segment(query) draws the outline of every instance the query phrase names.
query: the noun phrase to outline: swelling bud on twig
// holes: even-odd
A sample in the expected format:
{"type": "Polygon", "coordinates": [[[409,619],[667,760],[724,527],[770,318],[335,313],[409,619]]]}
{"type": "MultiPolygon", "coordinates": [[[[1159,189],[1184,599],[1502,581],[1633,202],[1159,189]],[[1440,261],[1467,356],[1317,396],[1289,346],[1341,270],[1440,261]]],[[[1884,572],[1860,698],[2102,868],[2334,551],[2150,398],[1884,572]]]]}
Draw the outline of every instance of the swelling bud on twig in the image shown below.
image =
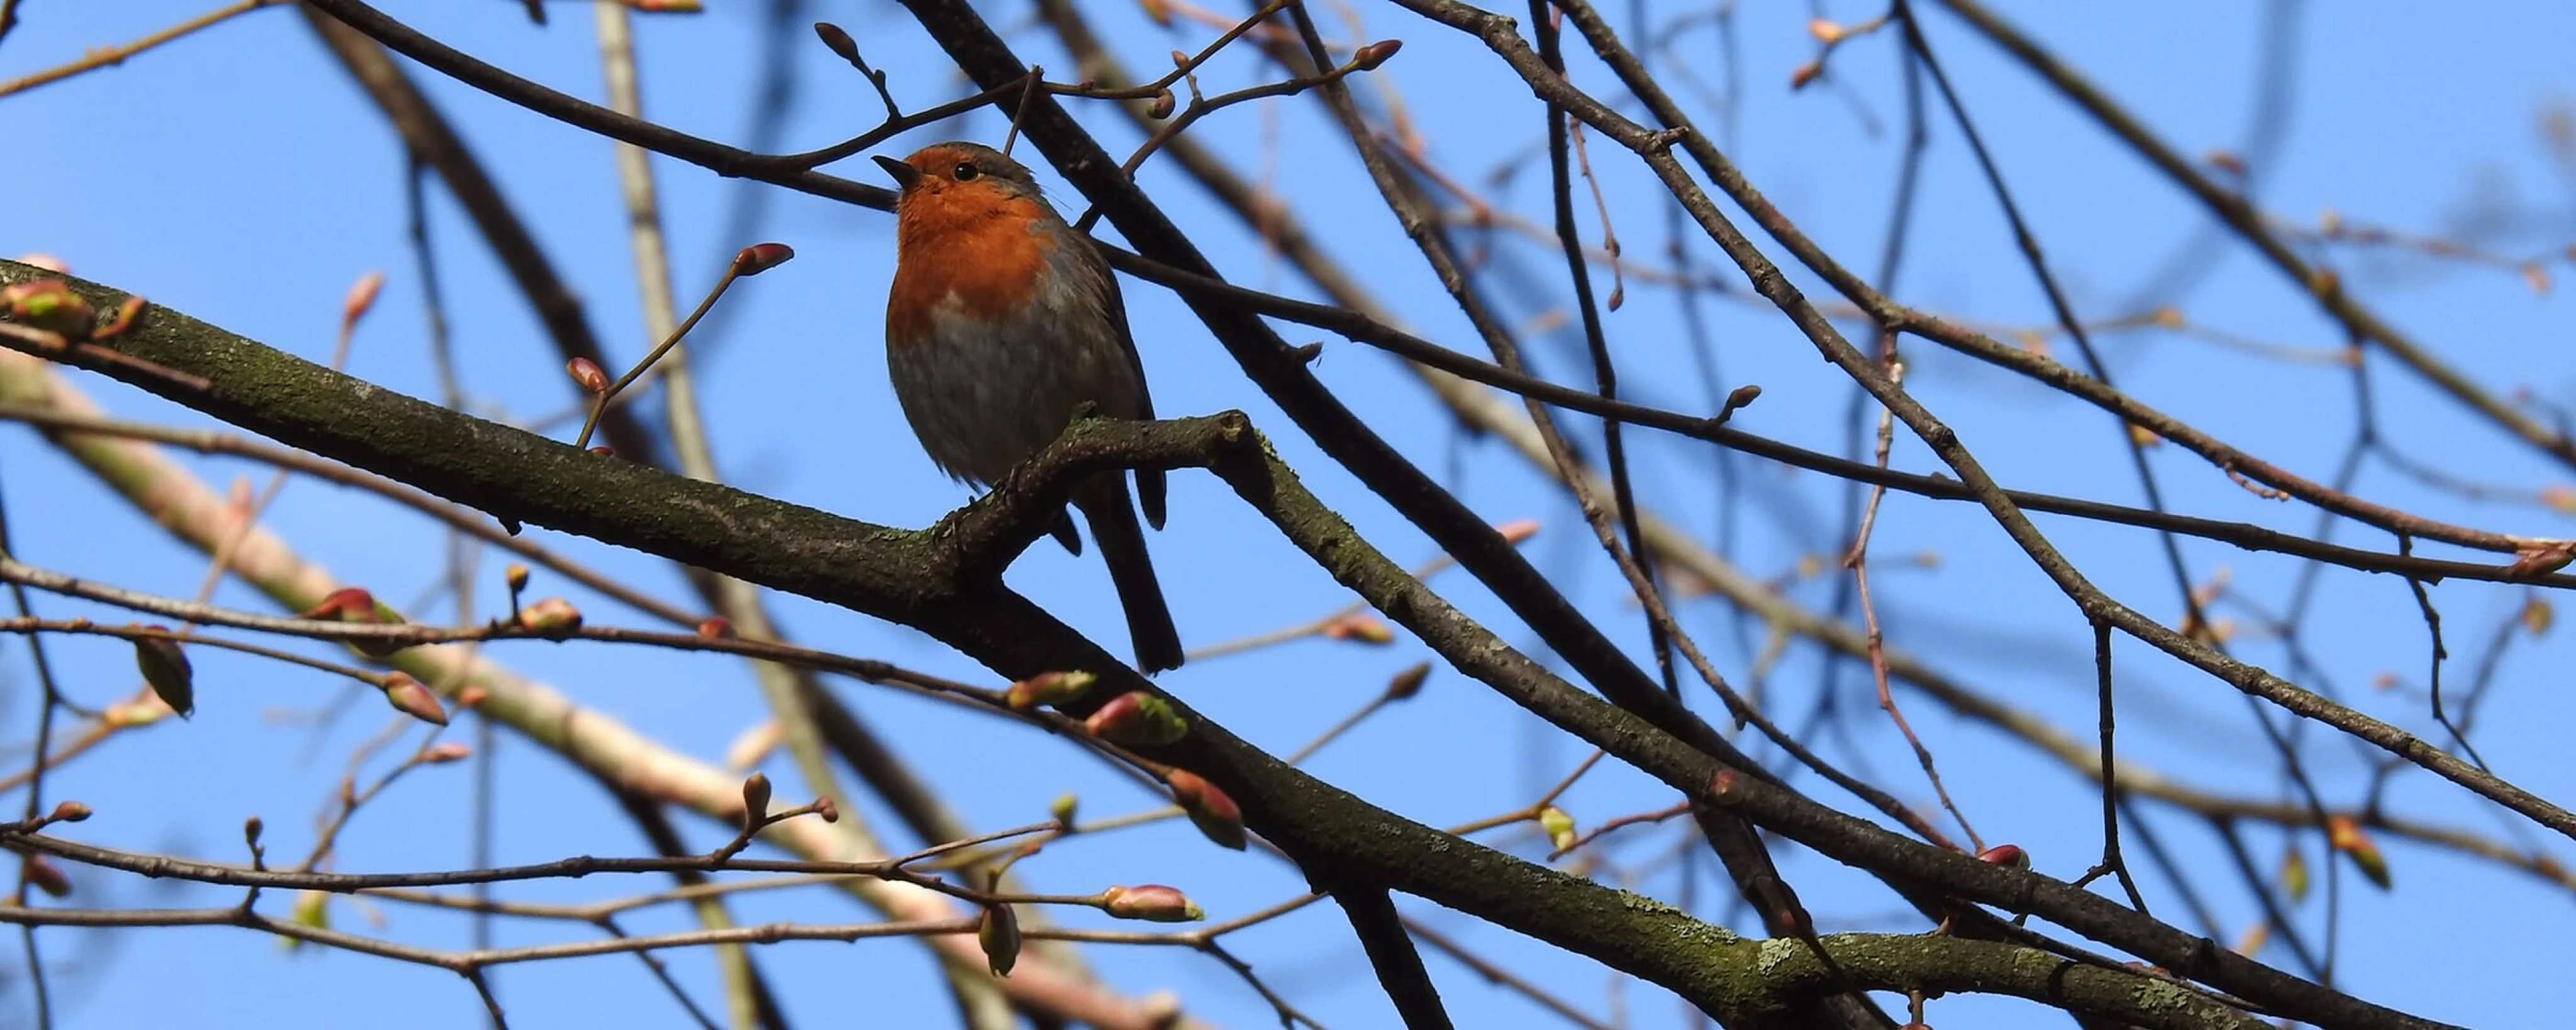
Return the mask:
{"type": "Polygon", "coordinates": [[[818,22],[813,24],[813,29],[818,39],[830,50],[845,61],[856,62],[859,56],[855,41],[845,30],[834,24],[826,22],[818,22]]]}
{"type": "Polygon", "coordinates": [[[423,721],[442,726],[449,724],[448,714],[433,693],[423,684],[406,673],[396,671],[386,674],[384,693],[387,702],[395,709],[423,721]]]}
{"type": "Polygon", "coordinates": [[[1141,691],[1133,691],[1119,696],[1095,711],[1085,722],[1086,729],[1101,739],[1124,745],[1157,746],[1175,743],[1187,735],[1187,724],[1163,698],[1141,691]]]}
{"type": "Polygon", "coordinates": [[[1569,814],[1553,804],[1542,809],[1538,816],[1538,822],[1549,839],[1553,851],[1561,852],[1571,849],[1577,841],[1576,824],[1569,814]]]}
{"type": "Polygon", "coordinates": [[[69,896],[73,889],[72,883],[62,869],[45,856],[37,854],[31,854],[24,857],[23,870],[26,881],[50,897],[59,899],[69,896]]]}
{"type": "Polygon", "coordinates": [[[372,622],[376,603],[369,590],[357,587],[347,587],[332,591],[311,607],[297,614],[299,619],[361,623],[372,622]]]}
{"type": "Polygon", "coordinates": [[[610,382],[601,367],[588,358],[576,357],[566,363],[566,372],[584,392],[595,395],[605,392],[610,382]]]}
{"type": "Polygon", "coordinates": [[[93,811],[85,803],[67,800],[58,803],[49,817],[49,821],[74,823],[84,821],[91,817],[93,811]]]}
{"type": "Polygon", "coordinates": [[[978,942],[994,975],[1007,976],[1015,964],[1021,945],[1021,938],[1015,915],[1008,905],[997,904],[984,907],[978,926],[978,942]]]}
{"type": "Polygon", "coordinates": [[[369,311],[377,299],[385,282],[385,275],[379,271],[369,271],[360,277],[344,298],[342,315],[344,323],[355,323],[369,311]]]}
{"type": "MultiPolygon", "coordinates": [[[[406,620],[391,607],[376,599],[364,588],[348,587],[330,592],[312,607],[299,614],[299,618],[365,625],[406,625],[406,620]]],[[[397,641],[362,639],[348,640],[349,646],[371,657],[386,657],[408,646],[397,641]]]]}
{"type": "Polygon", "coordinates": [[[1354,52],[1351,63],[1360,70],[1367,71],[1374,70],[1382,65],[1399,51],[1403,45],[1401,40],[1387,39],[1364,45],[1354,52]]]}
{"type": "Polygon", "coordinates": [[[1174,799],[1195,826],[1212,842],[1232,850],[1244,850],[1247,844],[1243,820],[1239,807],[1225,792],[1209,781],[1187,770],[1173,769],[1168,774],[1167,781],[1174,799]]]}
{"type": "Polygon", "coordinates": [[[521,610],[517,620],[521,627],[538,634],[560,638],[576,633],[582,625],[582,616],[569,602],[561,598],[550,597],[538,601],[521,610]]]}
{"type": "Polygon", "coordinates": [[[1976,855],[1980,861],[2026,871],[2032,869],[2032,860],[2028,853],[2016,844],[1997,844],[1976,855]]]}
{"type": "Polygon", "coordinates": [[[505,586],[514,595],[526,590],[531,574],[529,569],[525,564],[513,563],[505,567],[505,586]]]}
{"type": "Polygon", "coordinates": [[[1496,525],[1493,529],[1509,544],[1517,545],[1535,536],[1542,524],[1536,519],[1520,519],[1496,525]]]}
{"type": "MultiPolygon", "coordinates": [[[[172,711],[185,718],[193,713],[193,671],[190,663],[177,641],[159,637],[147,637],[134,640],[136,662],[139,671],[155,695],[172,711]]],[[[154,625],[145,628],[166,633],[166,627],[154,625]]]]}
{"type": "Polygon", "coordinates": [[[165,703],[143,702],[139,703],[124,703],[111,705],[101,712],[101,721],[107,728],[118,729],[140,728],[161,721],[171,710],[165,703]]]}
{"type": "Polygon", "coordinates": [[[1389,701],[1406,700],[1418,694],[1432,671],[1431,662],[1424,661],[1399,672],[1390,681],[1383,696],[1389,701]]]}
{"type": "Polygon", "coordinates": [[[421,753],[420,762],[426,765],[448,764],[466,759],[471,756],[471,748],[464,743],[450,741],[436,744],[421,753]]]}
{"type": "MultiPolygon", "coordinates": [[[[316,929],[329,929],[328,907],[329,895],[322,891],[307,890],[299,892],[290,911],[290,922],[296,925],[316,929]]],[[[302,942],[294,938],[286,938],[284,943],[290,950],[302,942]]]]}
{"type": "Polygon", "coordinates": [[[1154,96],[1148,106],[1147,115],[1150,119],[1161,120],[1170,117],[1176,108],[1176,98],[1169,89],[1162,89],[1154,96]]]}
{"type": "Polygon", "coordinates": [[[1723,422],[1731,418],[1736,411],[1748,406],[1761,396],[1762,388],[1757,384],[1745,384],[1731,391],[1721,407],[1721,411],[1716,417],[1718,421],[1723,422]]]}
{"type": "Polygon", "coordinates": [[[85,299],[60,280],[41,279],[0,288],[0,313],[18,322],[72,339],[86,339],[95,323],[95,314],[85,299]]]}
{"type": "Polygon", "coordinates": [[[742,277],[754,276],[785,263],[795,257],[792,248],[782,243],[768,242],[745,248],[738,252],[733,261],[732,274],[742,277]]]}
{"type": "Polygon", "coordinates": [[[765,774],[754,772],[742,782],[741,792],[744,808],[742,822],[746,831],[755,831],[765,822],[772,798],[772,786],[765,774]]]}
{"type": "Polygon", "coordinates": [[[1079,671],[1051,671],[1013,683],[1005,693],[1005,703],[1016,711],[1030,711],[1042,705],[1061,705],[1080,698],[1096,680],[1095,674],[1079,671]]]}
{"type": "Polygon", "coordinates": [[[2576,541],[2531,540],[2520,542],[2515,553],[2515,560],[2507,569],[2507,577],[2515,579],[2531,578],[2557,571],[2576,559],[2576,541]]]}
{"type": "Polygon", "coordinates": [[[1182,922],[1197,921],[1205,918],[1202,910],[1177,889],[1161,885],[1145,885],[1136,887],[1110,887],[1100,897],[1102,909],[1116,918],[1161,922],[1182,922]]]}
{"type": "Polygon", "coordinates": [[[1049,812],[1061,831],[1067,833],[1073,832],[1078,805],[1078,797],[1070,792],[1059,796],[1050,806],[1049,812]]]}
{"type": "Polygon", "coordinates": [[[699,638],[709,640],[723,640],[734,639],[737,635],[730,619],[719,615],[706,618],[696,625],[695,632],[699,638]]]}
{"type": "Polygon", "coordinates": [[[1320,632],[1328,639],[1339,641],[1349,641],[1375,645],[1385,645],[1394,642],[1394,633],[1385,623],[1367,615],[1355,613],[1331,620],[1320,632]]]}
{"type": "Polygon", "coordinates": [[[2371,839],[2351,816],[2337,814],[2328,817],[2327,826],[2330,846],[2353,860],[2355,864],[2374,885],[2383,890],[2389,889],[2393,881],[2384,857],[2371,839]]]}

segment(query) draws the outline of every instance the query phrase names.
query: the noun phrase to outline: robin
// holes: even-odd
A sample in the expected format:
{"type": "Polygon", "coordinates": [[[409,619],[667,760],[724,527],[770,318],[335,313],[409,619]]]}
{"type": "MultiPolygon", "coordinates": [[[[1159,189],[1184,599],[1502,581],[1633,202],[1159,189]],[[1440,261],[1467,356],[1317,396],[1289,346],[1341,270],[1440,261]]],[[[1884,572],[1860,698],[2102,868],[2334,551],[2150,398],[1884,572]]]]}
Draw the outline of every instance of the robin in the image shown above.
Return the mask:
{"type": "MultiPolygon", "coordinates": [[[[897,182],[898,265],[888,298],[886,337],[889,373],[898,401],[929,457],[950,476],[987,487],[1057,438],[1086,402],[1102,417],[1148,421],[1154,414],[1113,271],[1088,238],[1073,231],[1042,195],[1029,170],[996,150],[974,143],[948,142],[926,147],[904,159],[874,158],[897,182]]],[[[1182,648],[1145,547],[1124,472],[1100,474],[1074,488],[1071,504],[1083,513],[1121,599],[1139,668],[1148,674],[1182,665],[1182,648]]],[[[1160,530],[1165,520],[1166,481],[1161,470],[1136,470],[1136,494],[1148,522],[1160,530]]],[[[1082,544],[1069,517],[1059,512],[1050,533],[1077,555],[1082,544]]]]}

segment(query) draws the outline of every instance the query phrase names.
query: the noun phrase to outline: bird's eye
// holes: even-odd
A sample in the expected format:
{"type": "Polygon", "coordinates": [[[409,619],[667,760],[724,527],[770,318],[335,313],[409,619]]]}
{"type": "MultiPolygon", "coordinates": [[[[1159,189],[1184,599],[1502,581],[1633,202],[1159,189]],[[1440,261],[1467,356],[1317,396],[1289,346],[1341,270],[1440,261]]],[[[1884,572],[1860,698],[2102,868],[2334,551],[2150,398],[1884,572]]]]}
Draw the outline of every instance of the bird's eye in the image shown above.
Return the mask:
{"type": "Polygon", "coordinates": [[[961,162],[954,167],[953,176],[957,182],[966,182],[974,180],[981,174],[976,165],[966,162],[961,162]]]}

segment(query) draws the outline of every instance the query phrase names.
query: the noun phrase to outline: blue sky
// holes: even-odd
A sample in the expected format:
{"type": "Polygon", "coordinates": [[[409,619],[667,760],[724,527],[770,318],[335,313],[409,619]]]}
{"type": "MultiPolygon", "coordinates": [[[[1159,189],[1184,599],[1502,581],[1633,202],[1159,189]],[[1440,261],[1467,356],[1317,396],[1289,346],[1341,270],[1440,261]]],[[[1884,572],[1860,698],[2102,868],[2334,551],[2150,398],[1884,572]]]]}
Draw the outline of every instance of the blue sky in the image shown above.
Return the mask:
{"type": "MultiPolygon", "coordinates": [[[[328,357],[342,292],[369,269],[390,277],[356,344],[352,374],[419,396],[435,396],[391,133],[289,9],[260,11],[109,70],[2,100],[0,255],[54,253],[76,271],[318,361],[328,357]]],[[[2541,111],[2576,99],[2563,56],[2576,10],[2552,3],[2416,4],[2305,4],[2276,155],[2257,169],[2265,209],[2306,225],[2322,211],[2418,235],[2500,223],[2497,249],[2522,256],[2576,240],[2576,184],[2543,147],[2541,111]]],[[[887,391],[878,326],[894,249],[888,215],[777,192],[754,239],[723,235],[744,184],[657,159],[678,293],[693,300],[739,245],[775,238],[798,260],[737,288],[697,360],[720,467],[735,485],[885,525],[923,526],[964,499],[920,454],[887,391]]],[[[116,742],[49,781],[100,812],[71,835],[115,846],[233,858],[241,818],[263,815],[276,849],[299,853],[350,749],[380,726],[372,709],[319,733],[278,719],[336,696],[325,676],[198,651],[200,715],[116,742]]],[[[458,1025],[480,1006],[450,974],[212,930],[47,935],[62,1026],[458,1025]]],[[[2385,840],[2398,888],[2385,895],[2344,876],[2339,978],[2366,998],[2471,1026],[2535,1025],[2576,998],[2557,969],[2571,920],[2564,893],[2456,854],[2385,840]]],[[[1930,34],[2079,312],[2113,318],[2207,225],[2199,207],[1937,10],[1930,34]]],[[[1974,507],[1893,496],[1873,542],[1887,639],[1985,691],[2089,736],[2094,712],[2084,619],[1974,507]]],[[[1891,35],[1847,43],[1831,67],[1850,98],[1786,83],[1812,51],[1805,4],[1762,0],[1739,14],[1742,97],[1732,156],[1800,226],[1853,267],[1874,267],[1892,196],[1900,110],[1891,35]]],[[[2152,5],[1996,4],[2186,152],[2248,151],[2263,5],[2198,1],[2152,5]]],[[[1445,669],[1425,692],[1323,751],[1310,771],[1414,819],[1448,826],[1524,806],[1586,753],[1445,669]]],[[[1291,341],[1325,340],[1319,374],[1375,427],[1493,520],[1542,519],[1531,555],[1642,660],[1646,641],[1632,602],[1560,493],[1500,443],[1468,439],[1413,379],[1367,348],[1290,326],[1291,341]]],[[[646,347],[607,142],[422,74],[626,361],[646,347]]],[[[2347,373],[2254,358],[2165,332],[2099,340],[2123,389],[2313,479],[2330,477],[2355,427],[2347,373]]],[[[1281,194],[1420,335],[1482,352],[1317,108],[1304,99],[1227,110],[1192,131],[1255,173],[1276,153],[1281,194]]],[[[2565,289],[2537,296],[2512,271],[2335,251],[2363,298],[2488,388],[2576,403],[2565,289]]],[[[1315,618],[1350,598],[1207,476],[1180,475],[1154,554],[1186,643],[1203,646],[1315,618]]],[[[2134,503],[2139,490],[2111,418],[2003,372],[1911,342],[1909,384],[2006,485],[2134,503]]],[[[980,828],[1031,822],[1066,790],[1103,816],[1154,802],[1070,748],[1009,726],[847,683],[839,689],[980,828]]],[[[1444,168],[1513,213],[1547,217],[1541,166],[1494,187],[1487,173],[1540,141],[1541,112],[1475,41],[1375,4],[1357,34],[1407,43],[1375,79],[1396,88],[1444,168]]],[[[0,428],[0,480],[22,560],[161,594],[191,594],[204,565],[23,428],[0,428]]],[[[1957,132],[1937,113],[1899,299],[1981,323],[2044,326],[2048,311],[1957,132]]],[[[684,752],[714,761],[761,709],[738,661],[532,642],[496,648],[497,658],[684,752]]],[[[2024,844],[2050,875],[2077,876],[2099,848],[2093,789],[2041,753],[1899,692],[1954,796],[1987,838],[2024,844]]],[[[1238,733],[1284,753],[1333,723],[1427,651],[1408,637],[1383,650],[1317,641],[1194,664],[1159,681],[1238,733]]],[[[1295,433],[1169,293],[1131,282],[1125,292],[1161,412],[1248,411],[1311,484],[1400,562],[1430,558],[1429,543],[1295,433]]],[[[2261,800],[2283,796],[2274,760],[2232,689],[2123,641],[2121,754],[2203,788],[2261,800]]],[[[559,365],[526,306],[443,195],[432,216],[463,374],[478,414],[532,419],[568,403],[559,365]]],[[[1166,881],[1228,919],[1303,891],[1295,871],[1164,826],[1066,842],[1022,868],[1043,891],[1166,881]]],[[[760,69],[758,5],[716,2],[705,16],[638,19],[647,115],[699,135],[740,140],[760,69]]],[[[2428,639],[2402,580],[2331,570],[2305,633],[2329,680],[2360,710],[2427,733],[2420,696],[2369,687],[2385,671],[2421,688],[2428,639]]],[[[774,945],[759,953],[798,1025],[948,1025],[954,1016],[919,946],[774,945]]],[[[1763,386],[1739,427],[1836,451],[1849,386],[1774,312],[1719,298],[1705,303],[1724,386],[1763,386]]],[[[440,576],[441,531],[367,496],[299,481],[267,518],[304,555],[400,604],[440,576]]],[[[497,819],[504,862],[648,849],[587,781],[529,743],[503,741],[497,819]]],[[[602,95],[587,5],[558,2],[541,30],[508,3],[394,0],[386,10],[474,55],[584,98],[602,95]]],[[[2562,749],[2564,632],[2512,644],[2480,716],[2479,749],[2501,775],[2550,799],[2576,797],[2562,749]]],[[[1269,983],[1330,1027],[1392,1023],[1339,914],[1321,905],[1229,940],[1269,983]]],[[[2384,435],[2455,476],[2533,491],[2571,479],[2387,361],[2371,362],[2384,435]]],[[[1830,577],[1794,580],[1800,557],[1837,549],[1839,485],[1744,459],[1740,562],[1811,607],[1829,603],[1830,577]]],[[[682,1018],[630,958],[505,969],[495,980],[516,1026],[672,1025],[682,1018]]],[[[467,770],[425,771],[363,812],[336,863],[352,872],[466,865],[467,770]]],[[[2340,333],[2257,255],[2228,243],[2173,303],[2192,324],[2306,349],[2339,347],[2340,333]]],[[[1591,1013],[1674,1026],[1680,1003],[1582,960],[1418,902],[1406,910],[1591,1013]]],[[[198,0],[30,1],[0,54],[6,80],[199,13],[198,0]]],[[[1711,409],[1672,292],[1634,281],[1610,337],[1634,396],[1688,411],[1711,409]]],[[[1265,1025],[1269,1009],[1222,966],[1183,950],[1089,949],[1100,974],[1131,995],[1167,988],[1222,1026],[1265,1025]]],[[[2152,536],[2046,517],[2040,526],[2112,595],[2171,623],[2180,605],[2152,536]]],[[[965,91],[899,7],[834,0],[806,7],[847,27],[915,110],[965,91]]],[[[1309,287],[1159,157],[1141,179],[1235,281],[1307,296],[1309,287]]],[[[800,34],[785,148],[816,147],[873,125],[879,108],[863,83],[800,34]]],[[[785,597],[775,607],[798,641],[964,678],[980,670],[913,631],[785,597]]],[[[1646,503],[1705,536],[1720,519],[1714,461],[1702,444],[1632,433],[1646,503]]],[[[1826,753],[1920,807],[1934,799],[1850,669],[1826,753]]],[[[1097,640],[1125,639],[1097,561],[1036,547],[1010,581],[1097,640]]],[[[2308,533],[2313,512],[2255,497],[2169,446],[2150,455],[2174,508],[2308,533]]],[[[2428,516],[2533,536],[2568,534],[2564,516],[2428,489],[2380,463],[2355,492],[2428,516]]],[[[1893,899],[1828,861],[1784,846],[1782,861],[1826,926],[1908,930],[1893,899]]],[[[1592,152],[1630,259],[1665,265],[1665,221],[1650,174],[1596,141],[1592,152]]],[[[2462,683],[2523,594],[2490,583],[2435,586],[2452,654],[2445,682],[2462,683]]],[[[1499,236],[1491,280],[1512,318],[1535,323],[1568,301],[1553,245],[1499,236]]],[[[2204,823],[2147,807],[2232,936],[2258,914],[2204,823]]],[[[2420,771],[2391,781],[2393,810],[2567,853],[2420,771]]],[[[1462,1026],[1551,1026],[1546,1014],[1438,955],[1427,961],[1462,1026]]],[[[1209,37],[1112,3],[1086,11],[1138,71],[1209,37]]],[[[2192,541],[2186,560],[2274,607],[2289,595],[2295,564],[2192,541]]],[[[1564,803],[1585,826],[1671,801],[1641,777],[1605,762],[1564,803]]],[[[122,647],[69,640],[52,648],[74,695],[97,703],[134,686],[122,647]]],[[[463,947],[465,923],[411,908],[341,906],[337,924],[429,946],[463,947]]],[[[1682,616],[1728,676],[1744,678],[1764,635],[1702,599],[1682,616]]],[[[103,906],[217,905],[233,895],[86,873],[75,902],[103,906]]],[[[536,529],[533,535],[674,601],[687,590],[666,562],[536,529]]],[[[1638,832],[1610,852],[1650,894],[1679,900],[1675,830],[1638,832]]],[[[844,899],[815,888],[746,900],[744,921],[861,919],[844,899]]],[[[1949,997],[1930,1009],[1933,1025],[2063,1026],[2019,1002],[1949,997]]],[[[192,426],[209,420],[93,375],[70,378],[116,415],[192,426]]],[[[2370,770],[2340,741],[2311,741],[2310,765],[2330,801],[2357,802],[2370,770]]],[[[1821,659],[1804,644],[1781,655],[1765,684],[1783,713],[1807,710],[1821,659]]],[[[8,739],[24,738],[33,704],[23,641],[0,641],[8,739]]],[[[1715,35],[1702,23],[1661,58],[1722,89],[1715,35]]],[[[1542,373],[1588,383],[1578,335],[1553,330],[1531,348],[1542,373]]],[[[1033,61],[1070,65],[1013,3],[986,11],[1033,61]]],[[[1529,647],[1492,599],[1454,573],[1434,586],[1529,647]]],[[[594,879],[510,895],[567,901],[650,889],[594,879]]],[[[1001,134],[990,112],[883,148],[1001,134]]],[[[1080,108],[1115,153],[1141,137],[1111,110],[1080,108]]],[[[702,1001],[716,994],[704,953],[677,954],[674,970],[702,1001]]],[[[1268,73],[1239,55],[1205,73],[1210,93],[1268,73]]],[[[504,922],[502,944],[566,939],[564,926],[504,922]]],[[[544,578],[603,623],[644,620],[544,578]]],[[[265,469],[189,459],[217,487],[265,469]]],[[[2250,633],[2238,653],[2278,670],[2282,648],[2250,633]]],[[[2158,914],[2182,919],[2171,883],[2145,875],[2158,914]]],[[[1901,433],[1894,463],[1925,472],[1937,463],[1901,433]]],[[[2278,861],[2280,836],[2254,828],[2257,862],[2278,861]]],[[[1609,77],[1578,61],[1577,83],[1608,95],[1609,77]]],[[[2345,527],[2338,540],[2388,550],[2391,540],[2345,527]]],[[[1537,858],[1528,835],[1479,838],[1537,858]]],[[[2298,913],[2313,939],[2325,918],[2314,897],[2298,913]]],[[[228,585],[217,599],[257,610],[256,594],[228,585]]],[[[48,598],[44,614],[106,613],[48,598]]],[[[683,928],[674,910],[633,929],[683,928]]],[[[688,823],[705,847],[730,831],[688,823]]]]}

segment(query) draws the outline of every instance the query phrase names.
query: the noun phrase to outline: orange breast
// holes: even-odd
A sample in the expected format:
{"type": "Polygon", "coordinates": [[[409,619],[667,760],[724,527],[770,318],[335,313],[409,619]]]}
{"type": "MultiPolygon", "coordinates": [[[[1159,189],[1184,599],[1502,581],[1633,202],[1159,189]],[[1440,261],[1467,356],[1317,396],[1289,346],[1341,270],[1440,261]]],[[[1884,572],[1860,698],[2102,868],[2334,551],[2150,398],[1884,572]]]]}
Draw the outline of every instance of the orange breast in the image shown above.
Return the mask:
{"type": "Polygon", "coordinates": [[[995,191],[962,184],[947,184],[946,188],[908,198],[899,215],[898,268],[890,293],[888,329],[891,341],[906,346],[930,339],[934,315],[944,308],[977,320],[991,320],[1019,310],[1029,299],[1045,269],[1053,238],[1030,230],[1044,214],[1037,200],[1000,195],[995,191]]]}

